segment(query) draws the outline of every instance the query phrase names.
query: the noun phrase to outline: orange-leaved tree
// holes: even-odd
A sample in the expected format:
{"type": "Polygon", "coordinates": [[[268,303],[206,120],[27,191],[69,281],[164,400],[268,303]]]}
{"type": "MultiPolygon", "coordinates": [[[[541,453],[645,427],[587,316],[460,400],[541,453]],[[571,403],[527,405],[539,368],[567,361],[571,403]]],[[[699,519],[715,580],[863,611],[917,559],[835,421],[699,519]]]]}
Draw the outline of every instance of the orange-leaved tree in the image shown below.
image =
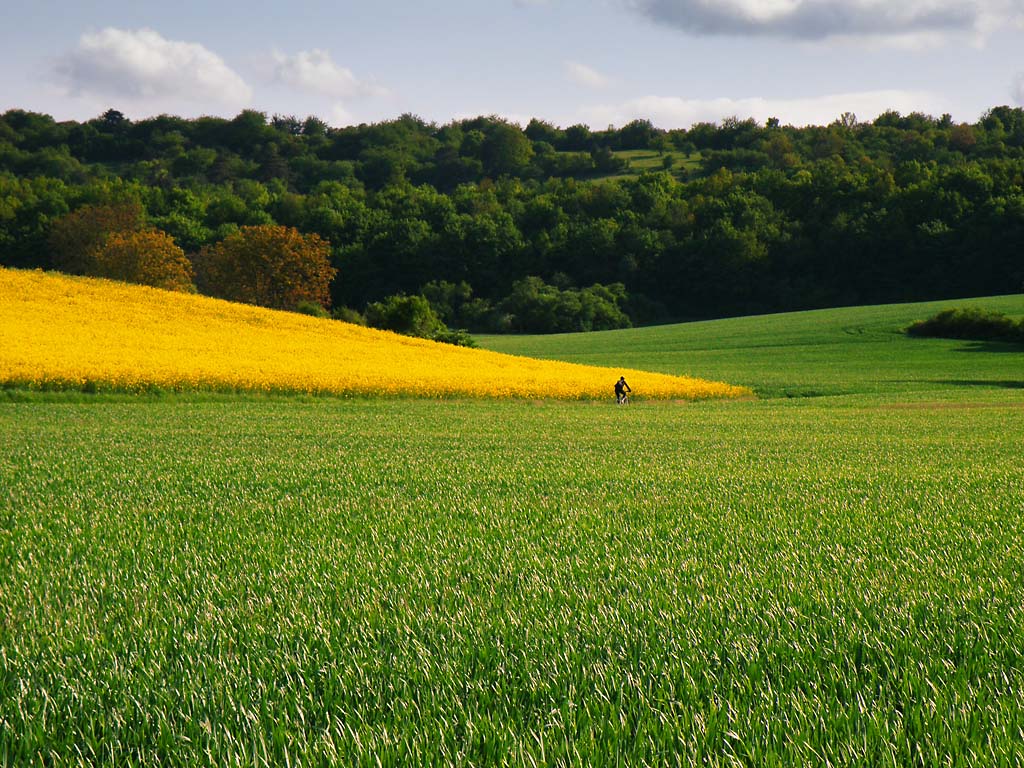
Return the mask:
{"type": "Polygon", "coordinates": [[[115,232],[138,231],[144,227],[142,206],[134,202],[123,202],[106,205],[85,205],[54,221],[49,234],[49,245],[53,266],[60,271],[80,275],[96,275],[96,253],[109,235],[115,232]]]}
{"type": "Polygon", "coordinates": [[[95,272],[97,276],[171,290],[186,292],[192,290],[193,268],[183,250],[175,244],[173,237],[155,228],[135,231],[122,231],[109,234],[102,245],[95,252],[95,272]]]}
{"type": "Polygon", "coordinates": [[[220,242],[202,249],[197,259],[198,277],[202,291],[229,300],[273,308],[293,310],[302,301],[315,302],[327,308],[330,304],[329,286],[337,271],[330,264],[330,244],[315,234],[303,234],[294,228],[277,225],[244,226],[220,242]]]}

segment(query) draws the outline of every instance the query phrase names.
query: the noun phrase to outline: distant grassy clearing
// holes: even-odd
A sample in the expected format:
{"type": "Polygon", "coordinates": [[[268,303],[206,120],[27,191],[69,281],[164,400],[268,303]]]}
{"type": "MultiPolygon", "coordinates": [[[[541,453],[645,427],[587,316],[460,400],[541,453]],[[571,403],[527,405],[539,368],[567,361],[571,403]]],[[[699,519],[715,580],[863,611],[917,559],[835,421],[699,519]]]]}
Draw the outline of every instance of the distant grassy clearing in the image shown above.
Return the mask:
{"type": "Polygon", "coordinates": [[[754,388],[761,397],[868,393],[906,393],[922,391],[959,391],[975,388],[1024,388],[1024,348],[1007,344],[907,338],[902,330],[913,321],[930,317],[942,308],[976,306],[1016,316],[1024,315],[1024,294],[948,301],[847,308],[719,320],[584,334],[537,336],[485,336],[480,339],[483,346],[497,351],[597,365],[636,365],[640,360],[651,370],[717,377],[754,388]]]}
{"type": "Polygon", "coordinates": [[[663,170],[663,162],[665,155],[672,155],[674,162],[670,172],[677,175],[682,168],[688,171],[698,170],[701,165],[701,154],[697,152],[688,155],[682,151],[674,150],[659,154],[658,150],[621,150],[612,152],[616,157],[628,160],[631,165],[625,170],[617,173],[605,174],[599,174],[590,178],[595,181],[633,179],[637,178],[644,172],[659,172],[663,170]]]}
{"type": "Polygon", "coordinates": [[[651,171],[661,171],[663,167],[664,156],[671,155],[674,161],[672,172],[676,171],[681,168],[695,169],[700,167],[701,155],[698,151],[690,155],[678,150],[671,150],[661,153],[655,150],[621,150],[614,152],[616,157],[628,160],[630,164],[630,170],[637,176],[638,172],[651,171]]]}
{"type": "Polygon", "coordinates": [[[0,752],[4,763],[262,764],[658,764],[678,758],[684,764],[1015,764],[1024,757],[1018,731],[1024,722],[1024,520],[1021,516],[1024,409],[1012,390],[956,390],[889,396],[616,408],[595,404],[239,399],[0,404],[0,563],[0,752]]]}

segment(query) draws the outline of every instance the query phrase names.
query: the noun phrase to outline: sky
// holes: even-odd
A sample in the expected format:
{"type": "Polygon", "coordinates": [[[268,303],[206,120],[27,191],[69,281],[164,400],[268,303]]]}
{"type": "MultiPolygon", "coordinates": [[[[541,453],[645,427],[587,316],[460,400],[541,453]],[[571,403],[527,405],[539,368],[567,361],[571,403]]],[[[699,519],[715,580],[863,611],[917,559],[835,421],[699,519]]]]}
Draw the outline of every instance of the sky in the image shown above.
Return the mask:
{"type": "Polygon", "coordinates": [[[644,117],[665,130],[728,118],[780,119],[784,125],[828,124],[847,111],[866,121],[889,109],[951,115],[956,121],[973,122],[994,105],[1024,106],[1024,0],[419,0],[291,0],[160,0],[0,0],[0,112],[15,108],[47,113],[60,120],[87,120],[113,107],[135,120],[159,114],[233,116],[245,108],[273,115],[317,116],[335,126],[382,121],[408,112],[438,123],[480,115],[499,115],[524,125],[534,116],[563,127],[582,122],[597,130],[644,117]]]}

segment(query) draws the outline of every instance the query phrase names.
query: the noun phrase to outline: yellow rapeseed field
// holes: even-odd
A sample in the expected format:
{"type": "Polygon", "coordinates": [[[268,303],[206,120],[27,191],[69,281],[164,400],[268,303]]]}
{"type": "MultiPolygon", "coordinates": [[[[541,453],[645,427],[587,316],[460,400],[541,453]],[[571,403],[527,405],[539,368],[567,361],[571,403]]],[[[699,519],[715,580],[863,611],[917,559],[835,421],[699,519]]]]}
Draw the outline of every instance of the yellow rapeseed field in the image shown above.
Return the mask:
{"type": "Polygon", "coordinates": [[[607,398],[620,372],[643,398],[676,398],[693,399],[750,395],[745,388],[684,377],[538,360],[446,345],[338,322],[128,284],[33,271],[0,269],[0,385],[32,388],[142,391],[151,389],[323,393],[342,395],[388,395],[582,399],[607,398]]]}

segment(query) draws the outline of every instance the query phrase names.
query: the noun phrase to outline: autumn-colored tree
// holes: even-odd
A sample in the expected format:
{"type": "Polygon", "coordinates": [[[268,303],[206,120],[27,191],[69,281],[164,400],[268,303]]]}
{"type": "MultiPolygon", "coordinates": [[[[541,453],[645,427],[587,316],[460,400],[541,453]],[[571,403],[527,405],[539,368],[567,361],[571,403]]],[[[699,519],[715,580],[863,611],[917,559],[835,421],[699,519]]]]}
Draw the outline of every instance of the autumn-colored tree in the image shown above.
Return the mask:
{"type": "Polygon", "coordinates": [[[136,202],[126,202],[108,205],[86,205],[54,221],[49,234],[49,244],[53,266],[60,271],[81,275],[96,275],[96,254],[111,233],[137,231],[143,228],[143,210],[136,202]]]}
{"type": "Polygon", "coordinates": [[[204,292],[230,300],[278,309],[293,309],[302,301],[316,302],[325,307],[330,305],[329,285],[337,271],[329,264],[330,244],[315,234],[303,234],[294,228],[275,225],[244,226],[220,242],[201,251],[197,259],[200,287],[204,292]]]}
{"type": "Polygon", "coordinates": [[[122,231],[109,234],[102,245],[95,252],[95,275],[102,277],[177,291],[186,291],[192,290],[193,268],[183,251],[167,233],[153,229],[134,231],[122,231]]]}
{"type": "Polygon", "coordinates": [[[977,143],[977,137],[973,127],[968,124],[953,125],[949,134],[949,146],[955,150],[965,153],[969,152],[977,143]]]}

